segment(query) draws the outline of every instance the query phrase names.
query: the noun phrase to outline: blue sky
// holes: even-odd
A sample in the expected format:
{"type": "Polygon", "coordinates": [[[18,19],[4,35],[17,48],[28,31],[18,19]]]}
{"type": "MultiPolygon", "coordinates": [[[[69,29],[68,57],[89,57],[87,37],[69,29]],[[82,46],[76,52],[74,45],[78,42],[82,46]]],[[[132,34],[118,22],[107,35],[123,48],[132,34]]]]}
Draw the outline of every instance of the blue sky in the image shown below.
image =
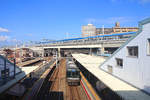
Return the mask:
{"type": "Polygon", "coordinates": [[[66,34],[68,31],[70,39],[72,37],[80,37],[81,35],[81,26],[90,23],[94,24],[97,27],[102,27],[103,24],[106,27],[113,27],[115,22],[116,21],[120,21],[122,27],[123,26],[137,26],[139,21],[145,18],[150,17],[150,0],[0,0],[0,44],[8,42],[25,41],[39,41],[44,38],[47,39],[57,40],[66,38],[66,34]]]}

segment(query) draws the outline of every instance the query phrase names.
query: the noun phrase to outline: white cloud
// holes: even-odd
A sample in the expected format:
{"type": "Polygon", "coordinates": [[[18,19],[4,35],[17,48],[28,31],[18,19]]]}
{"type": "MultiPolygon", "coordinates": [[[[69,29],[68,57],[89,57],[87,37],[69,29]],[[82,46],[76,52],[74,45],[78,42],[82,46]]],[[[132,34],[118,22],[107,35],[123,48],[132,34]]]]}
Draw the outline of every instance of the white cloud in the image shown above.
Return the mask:
{"type": "Polygon", "coordinates": [[[9,32],[9,30],[5,28],[0,27],[0,32],[9,32]]]}
{"type": "Polygon", "coordinates": [[[5,41],[13,43],[22,42],[19,40],[15,39],[8,36],[0,36],[0,42],[7,42],[5,41]]]}
{"type": "Polygon", "coordinates": [[[25,34],[30,37],[34,35],[30,33],[29,34],[25,34]]]}
{"type": "Polygon", "coordinates": [[[0,40],[1,42],[6,41],[10,38],[7,36],[0,36],[0,40]]]}
{"type": "Polygon", "coordinates": [[[16,39],[12,39],[9,41],[14,42],[18,42],[18,40],[16,39]]]}

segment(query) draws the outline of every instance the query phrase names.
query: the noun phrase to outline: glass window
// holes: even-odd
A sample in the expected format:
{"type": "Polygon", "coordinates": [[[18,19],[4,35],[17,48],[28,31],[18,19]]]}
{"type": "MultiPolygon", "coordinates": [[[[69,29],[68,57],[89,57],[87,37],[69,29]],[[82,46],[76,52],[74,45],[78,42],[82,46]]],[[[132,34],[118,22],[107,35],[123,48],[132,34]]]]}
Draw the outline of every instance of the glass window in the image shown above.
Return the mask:
{"type": "Polygon", "coordinates": [[[9,69],[5,69],[7,70],[1,70],[1,77],[4,78],[8,78],[9,76],[9,69]],[[6,76],[5,77],[5,75],[6,75],[6,76]]]}
{"type": "Polygon", "coordinates": [[[4,78],[5,76],[5,71],[3,70],[1,70],[1,77],[4,78]]]}
{"type": "Polygon", "coordinates": [[[132,47],[127,47],[128,51],[128,56],[133,56],[138,57],[138,46],[134,46],[132,47]]]}
{"type": "Polygon", "coordinates": [[[106,67],[108,68],[108,72],[111,73],[113,72],[113,67],[109,65],[106,67]]]}
{"type": "Polygon", "coordinates": [[[75,78],[80,76],[80,72],[79,71],[75,71],[69,70],[71,71],[67,71],[67,77],[70,77],[75,78]]]}
{"type": "Polygon", "coordinates": [[[116,59],[116,65],[122,68],[123,66],[123,59],[117,58],[116,59]]]}
{"type": "Polygon", "coordinates": [[[147,54],[150,55],[150,39],[146,40],[148,41],[147,44],[147,54]]]}

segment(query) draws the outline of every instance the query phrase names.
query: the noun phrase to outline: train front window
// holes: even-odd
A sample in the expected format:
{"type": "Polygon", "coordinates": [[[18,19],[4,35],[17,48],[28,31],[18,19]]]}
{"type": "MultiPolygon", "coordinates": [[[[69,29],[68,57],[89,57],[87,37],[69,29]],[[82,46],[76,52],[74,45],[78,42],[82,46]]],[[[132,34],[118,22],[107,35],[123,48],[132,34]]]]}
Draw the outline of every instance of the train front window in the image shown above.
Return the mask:
{"type": "Polygon", "coordinates": [[[79,71],[68,71],[67,73],[67,77],[73,77],[74,78],[79,77],[79,71]]]}
{"type": "Polygon", "coordinates": [[[78,72],[76,71],[71,73],[73,74],[72,75],[74,78],[79,76],[78,72]]]}

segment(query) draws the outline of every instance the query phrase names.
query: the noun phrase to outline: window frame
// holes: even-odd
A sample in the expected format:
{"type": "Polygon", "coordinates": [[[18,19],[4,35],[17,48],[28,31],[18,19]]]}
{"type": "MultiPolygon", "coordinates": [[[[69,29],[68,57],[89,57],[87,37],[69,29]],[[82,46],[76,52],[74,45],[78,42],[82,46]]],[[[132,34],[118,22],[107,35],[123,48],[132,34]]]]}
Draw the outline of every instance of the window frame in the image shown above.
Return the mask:
{"type": "Polygon", "coordinates": [[[129,57],[138,58],[139,54],[139,47],[137,46],[127,46],[127,50],[128,54],[127,56],[129,57]],[[129,52],[129,50],[130,49],[133,51],[129,52]],[[136,49],[134,48],[137,48],[137,51],[135,51],[136,49]],[[136,55],[136,53],[137,53],[137,54],[136,55]]]}
{"type": "Polygon", "coordinates": [[[147,39],[146,49],[147,53],[146,53],[149,57],[150,55],[150,38],[147,39]]]}
{"type": "Polygon", "coordinates": [[[108,73],[112,74],[113,72],[113,66],[109,65],[107,65],[107,67],[108,73]]]}
{"type": "Polygon", "coordinates": [[[115,58],[116,60],[116,66],[120,68],[123,68],[123,59],[121,58],[115,58]]]}
{"type": "Polygon", "coordinates": [[[8,78],[10,74],[10,70],[8,69],[4,70],[1,70],[1,77],[4,78],[8,78]],[[6,75],[6,76],[5,77],[5,75],[6,75]]]}

